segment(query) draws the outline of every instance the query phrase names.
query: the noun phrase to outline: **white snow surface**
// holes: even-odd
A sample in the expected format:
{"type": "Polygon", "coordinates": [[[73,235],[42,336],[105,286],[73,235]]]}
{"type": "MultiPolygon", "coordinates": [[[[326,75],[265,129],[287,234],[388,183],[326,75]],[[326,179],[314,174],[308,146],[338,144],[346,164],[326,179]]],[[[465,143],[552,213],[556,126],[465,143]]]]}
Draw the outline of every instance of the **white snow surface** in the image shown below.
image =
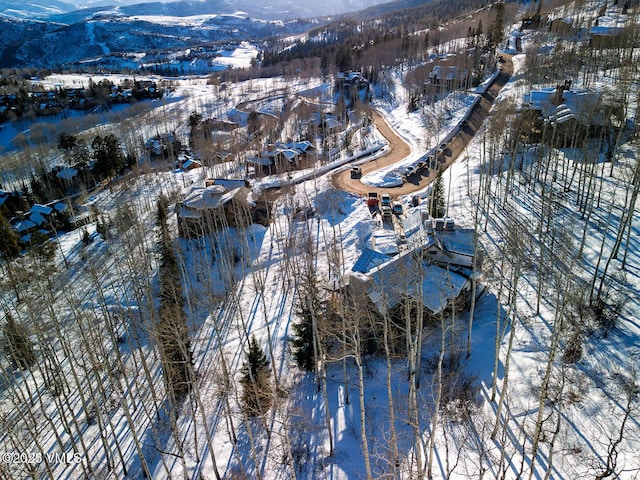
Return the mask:
{"type": "MultiPolygon", "coordinates": [[[[184,284],[201,302],[187,305],[204,412],[194,413],[186,404],[178,420],[179,436],[184,439],[186,475],[192,478],[214,478],[213,461],[225,478],[243,470],[255,479],[258,468],[265,479],[290,479],[290,470],[282,463],[286,425],[300,466],[297,478],[345,480],[364,477],[360,422],[357,369],[349,360],[345,378],[341,362],[327,366],[328,411],[311,374],[301,374],[294,366],[286,346],[295,317],[296,287],[289,255],[300,256],[307,235],[317,250],[315,272],[325,285],[350,269],[377,227],[361,197],[333,189],[327,175],[301,171],[295,180],[301,181],[276,201],[274,219],[270,227],[253,226],[245,231],[229,230],[217,244],[243,246],[244,259],[232,267],[212,255],[212,240],[176,241],[185,274],[184,284]],[[249,334],[254,335],[267,354],[276,361],[272,366],[288,395],[286,406],[269,414],[266,420],[276,433],[268,439],[260,422],[243,419],[235,398],[230,400],[239,442],[233,443],[222,413],[224,406],[218,391],[221,355],[232,369],[232,381],[237,381],[249,334]],[[324,420],[329,417],[335,452],[329,457],[329,441],[324,420]],[[338,246],[342,259],[336,272],[329,261],[338,246]],[[309,206],[315,212],[309,220],[292,214],[309,206]],[[206,444],[203,420],[214,433],[211,445],[206,444]],[[250,448],[249,433],[259,447],[257,453],[250,448]]],[[[455,460],[457,442],[467,442],[458,467],[448,478],[463,479],[477,476],[480,465],[488,469],[484,478],[516,478],[518,464],[531,461],[521,456],[521,446],[530,437],[531,419],[537,411],[535,391],[545,368],[546,350],[554,310],[545,300],[538,315],[531,314],[518,326],[511,356],[509,398],[503,420],[509,423],[507,445],[509,456],[504,472],[497,472],[499,453],[489,434],[495,419],[495,402],[490,401],[496,330],[496,313],[504,317],[509,305],[499,305],[492,288],[480,298],[474,314],[470,360],[462,362],[462,373],[475,378],[475,399],[479,409],[472,426],[460,419],[451,420],[447,437],[436,431],[434,477],[445,478],[448,462],[455,460]]],[[[626,301],[619,326],[608,338],[591,338],[586,341],[584,360],[568,367],[575,400],[562,410],[565,418],[551,478],[577,479],[594,473],[593,464],[601,466],[611,440],[616,438],[621,420],[623,380],[640,366],[639,329],[640,295],[626,301]]],[[[382,475],[388,452],[389,406],[386,377],[389,372],[396,410],[401,462],[408,469],[414,444],[406,413],[408,383],[406,361],[392,361],[390,373],[383,359],[367,357],[364,398],[370,447],[375,457],[375,479],[382,475]]],[[[99,263],[110,303],[132,314],[139,308],[115,278],[125,277],[124,238],[111,245],[97,237],[93,223],[87,229],[96,240],[83,251],[80,230],[59,235],[59,262],[68,261],[74,282],[64,295],[84,310],[100,313],[85,257],[99,263]]],[[[214,171],[168,172],[149,173],[94,194],[89,202],[103,212],[114,214],[123,202],[133,207],[143,230],[147,232],[144,256],[153,250],[154,206],[159,194],[186,195],[194,185],[200,185],[205,176],[225,177],[238,174],[231,164],[220,164],[214,171]]],[[[195,109],[211,117],[223,115],[249,96],[258,99],[284,88],[304,90],[323,89],[322,81],[263,79],[233,85],[223,96],[204,79],[188,78],[178,80],[174,91],[151,109],[169,118],[184,119],[195,109]]],[[[400,73],[394,73],[396,104],[377,102],[392,125],[412,147],[412,154],[402,163],[409,166],[447,134],[446,125],[456,125],[472,95],[467,96],[454,107],[437,106],[433,113],[444,127],[427,124],[419,113],[407,115],[400,73]]],[[[448,212],[458,225],[473,226],[473,204],[467,192],[478,189],[482,143],[482,132],[446,173],[448,212]]],[[[178,451],[169,434],[163,434],[163,450],[170,454],[149,454],[154,479],[183,478],[183,466],[174,453],[178,451]]],[[[585,242],[583,261],[594,263],[602,243],[610,248],[617,233],[608,228],[604,209],[595,211],[592,232],[585,242]]],[[[640,465],[640,426],[634,414],[619,450],[619,464],[636,476],[640,465]]],[[[430,437],[429,427],[432,417],[434,372],[426,365],[418,398],[423,409],[419,420],[426,446],[430,437]]],[[[480,239],[489,255],[498,251],[505,239],[501,225],[504,213],[497,210],[480,239]]],[[[627,280],[634,292],[640,290],[639,224],[633,223],[627,280]]],[[[503,89],[499,101],[521,98],[526,85],[517,75],[524,66],[524,55],[514,56],[515,80],[503,89]]],[[[128,456],[135,457],[126,419],[120,412],[112,414],[117,436],[128,456]]],[[[637,144],[622,145],[617,174],[640,155],[637,144]]],[[[515,185],[523,216],[532,215],[533,193],[515,185]]],[[[436,329],[426,332],[425,359],[432,360],[439,341],[436,329]]],[[[535,293],[525,285],[517,299],[518,308],[529,312],[535,293]]],[[[543,445],[532,476],[543,479],[547,460],[547,446],[543,445]]],[[[71,479],[82,474],[79,465],[57,466],[55,472],[71,479]]],[[[367,177],[371,185],[389,186],[388,171],[367,177]]],[[[255,181],[255,190],[289,181],[286,177],[255,181]]],[[[52,83],[88,81],[79,77],[56,76],[49,79],[52,83]]],[[[602,198],[616,199],[616,192],[609,181],[602,198]]],[[[498,348],[504,357],[509,332],[503,332],[498,348]]],[[[176,120],[178,135],[187,136],[185,124],[176,120]]],[[[461,312],[457,323],[462,331],[469,319],[461,312]]],[[[150,442],[155,424],[138,425],[148,429],[150,442]]],[[[148,274],[153,278],[158,265],[150,264],[148,274]]],[[[100,455],[100,445],[91,445],[93,453],[100,455]]],[[[98,124],[94,130],[110,129],[109,125],[98,124]]],[[[504,365],[500,365],[500,381],[504,380],[504,365]]],[[[573,162],[567,151],[562,161],[573,162]]],[[[70,307],[58,316],[72,315],[70,307]]],[[[140,351],[150,355],[148,344],[140,351]]]]}

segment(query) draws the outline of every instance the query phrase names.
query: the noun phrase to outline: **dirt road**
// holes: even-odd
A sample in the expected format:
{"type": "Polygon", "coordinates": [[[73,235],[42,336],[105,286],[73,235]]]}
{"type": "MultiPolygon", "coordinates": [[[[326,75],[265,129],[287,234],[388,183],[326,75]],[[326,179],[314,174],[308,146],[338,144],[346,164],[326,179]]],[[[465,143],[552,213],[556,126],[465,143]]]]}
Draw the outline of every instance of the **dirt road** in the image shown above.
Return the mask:
{"type": "MultiPolygon", "coordinates": [[[[447,145],[443,155],[438,158],[440,165],[439,171],[443,172],[455,161],[475,135],[488,115],[492,105],[500,91],[510,78],[513,72],[513,66],[510,56],[504,54],[505,62],[501,64],[501,71],[486,92],[482,94],[480,100],[473,108],[468,118],[467,124],[464,128],[460,129],[447,145]]],[[[352,179],[348,170],[333,175],[332,182],[336,188],[363,195],[371,191],[390,194],[394,198],[423,189],[437,177],[437,170],[432,171],[416,173],[408,177],[402,186],[384,188],[371,186],[364,184],[358,179],[352,179]]],[[[393,164],[405,158],[410,154],[410,146],[401,138],[395,134],[379,112],[374,112],[374,120],[378,129],[389,143],[390,152],[384,156],[361,165],[363,175],[393,164]]]]}

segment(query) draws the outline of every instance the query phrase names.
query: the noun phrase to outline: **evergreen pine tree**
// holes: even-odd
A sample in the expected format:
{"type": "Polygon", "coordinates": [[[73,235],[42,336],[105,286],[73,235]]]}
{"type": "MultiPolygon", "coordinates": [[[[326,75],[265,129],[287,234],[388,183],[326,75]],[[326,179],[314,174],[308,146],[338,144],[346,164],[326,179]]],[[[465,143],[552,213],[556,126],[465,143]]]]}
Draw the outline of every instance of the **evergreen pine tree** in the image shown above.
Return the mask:
{"type": "Polygon", "coordinates": [[[291,341],[293,349],[293,355],[299,367],[307,371],[314,371],[316,367],[316,362],[314,348],[314,328],[313,321],[323,316],[325,308],[323,303],[318,294],[318,287],[314,272],[308,268],[307,274],[300,280],[299,293],[295,306],[295,312],[299,318],[299,322],[292,324],[293,334],[291,341]]]}
{"type": "Polygon", "coordinates": [[[98,135],[93,139],[92,144],[94,163],[91,172],[99,178],[107,178],[116,174],[126,166],[125,159],[123,154],[117,136],[110,134],[103,137],[98,135]]]}
{"type": "Polygon", "coordinates": [[[192,130],[196,127],[201,123],[203,118],[201,113],[194,111],[193,110],[189,116],[188,124],[189,126],[192,130]]]}
{"type": "Polygon", "coordinates": [[[429,197],[429,212],[432,218],[441,218],[445,216],[446,212],[445,207],[444,194],[444,190],[442,176],[438,175],[434,181],[431,193],[429,197]]]}
{"type": "Polygon", "coordinates": [[[254,336],[252,335],[249,342],[249,350],[247,355],[247,359],[243,364],[241,371],[242,375],[240,382],[243,388],[242,397],[242,408],[245,413],[250,416],[260,416],[266,414],[270,408],[272,403],[272,391],[270,370],[266,356],[258,344],[254,336]]]}
{"type": "Polygon", "coordinates": [[[294,358],[298,366],[306,371],[311,371],[315,370],[314,348],[313,343],[314,339],[312,319],[309,311],[297,311],[301,319],[298,323],[292,324],[294,335],[291,340],[294,358]]]}
{"type": "Polygon", "coordinates": [[[54,278],[54,274],[58,271],[57,263],[55,262],[56,246],[47,236],[39,231],[36,231],[31,234],[30,243],[27,249],[27,261],[25,265],[27,266],[27,281],[30,282],[36,280],[46,282],[50,290],[53,291],[54,286],[53,282],[54,278]]]}
{"type": "Polygon", "coordinates": [[[58,136],[57,148],[64,152],[65,161],[70,165],[74,164],[73,163],[73,159],[71,153],[78,145],[78,141],[77,136],[63,132],[58,136]]]}
{"type": "Polygon", "coordinates": [[[495,10],[495,19],[491,24],[489,28],[488,35],[488,47],[490,51],[494,50],[496,48],[500,45],[504,38],[504,4],[499,2],[493,5],[493,7],[495,10]]]}
{"type": "Polygon", "coordinates": [[[0,258],[7,259],[13,258],[15,256],[21,251],[18,243],[18,236],[6,219],[2,213],[0,213],[0,258]]]}
{"type": "Polygon", "coordinates": [[[32,343],[29,338],[27,329],[22,325],[18,324],[11,315],[7,312],[6,321],[3,331],[5,339],[4,349],[11,362],[22,370],[28,370],[34,364],[36,359],[32,343]]]}

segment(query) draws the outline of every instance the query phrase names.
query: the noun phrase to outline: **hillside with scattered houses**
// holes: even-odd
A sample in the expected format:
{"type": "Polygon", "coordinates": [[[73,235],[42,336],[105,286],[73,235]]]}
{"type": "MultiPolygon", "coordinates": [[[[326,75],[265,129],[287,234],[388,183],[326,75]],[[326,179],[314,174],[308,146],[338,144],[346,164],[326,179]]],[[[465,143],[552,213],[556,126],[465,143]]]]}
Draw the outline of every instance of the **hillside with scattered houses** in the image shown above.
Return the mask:
{"type": "Polygon", "coordinates": [[[443,5],[435,2],[401,10],[330,19],[307,30],[229,52],[230,69],[199,75],[132,75],[128,72],[1,71],[0,175],[0,478],[304,479],[637,478],[640,474],[640,347],[640,252],[637,196],[640,192],[639,2],[559,1],[550,2],[443,5]]]}

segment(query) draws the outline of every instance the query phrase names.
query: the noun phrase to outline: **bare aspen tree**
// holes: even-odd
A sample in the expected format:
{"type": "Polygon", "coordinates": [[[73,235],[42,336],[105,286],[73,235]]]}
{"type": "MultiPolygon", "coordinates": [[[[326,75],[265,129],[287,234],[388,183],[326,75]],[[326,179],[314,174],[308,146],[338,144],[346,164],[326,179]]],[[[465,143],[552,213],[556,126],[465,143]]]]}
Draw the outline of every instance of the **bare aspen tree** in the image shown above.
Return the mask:
{"type": "Polygon", "coordinates": [[[364,458],[365,473],[367,480],[372,480],[373,476],[371,466],[367,427],[367,415],[365,401],[365,383],[363,367],[363,356],[361,352],[362,346],[359,326],[357,323],[353,330],[354,358],[357,367],[359,391],[360,423],[360,433],[362,445],[362,451],[364,458]]]}
{"type": "Polygon", "coordinates": [[[471,275],[471,296],[469,312],[469,318],[467,330],[467,339],[466,356],[468,359],[471,355],[471,338],[476,303],[478,276],[480,272],[478,270],[479,261],[478,257],[480,253],[479,250],[479,209],[477,203],[474,202],[473,208],[474,214],[474,228],[473,251],[473,255],[471,275]]]}
{"type": "Polygon", "coordinates": [[[444,316],[442,312],[439,316],[440,322],[440,351],[438,357],[435,377],[434,381],[436,385],[436,396],[434,402],[434,408],[431,421],[431,428],[429,438],[429,443],[427,459],[427,467],[426,474],[428,479],[433,479],[433,462],[435,455],[435,439],[440,421],[440,406],[442,399],[444,385],[443,384],[443,363],[445,354],[446,338],[446,329],[444,323],[444,316]]]}
{"type": "MultiPolygon", "coordinates": [[[[538,400],[537,411],[534,430],[532,437],[532,443],[529,470],[529,479],[531,479],[535,473],[535,465],[540,445],[542,441],[543,427],[544,423],[548,418],[545,414],[545,403],[548,398],[555,360],[562,330],[566,306],[566,301],[556,303],[558,310],[554,313],[553,326],[548,351],[546,367],[542,379],[538,400]]],[[[556,300],[561,300],[561,294],[569,291],[570,285],[570,281],[559,279],[558,286],[562,293],[557,294],[556,300]]]]}
{"type": "Polygon", "coordinates": [[[398,446],[398,442],[396,430],[396,418],[393,387],[392,380],[392,375],[393,367],[390,346],[390,320],[388,314],[383,314],[383,339],[385,352],[387,371],[386,380],[387,394],[387,398],[389,405],[389,419],[391,459],[391,470],[395,473],[400,466],[400,455],[398,446]]]}
{"type": "MultiPolygon", "coordinates": [[[[510,329],[508,345],[504,360],[504,371],[502,384],[496,412],[496,421],[491,434],[491,439],[495,440],[500,424],[505,397],[508,390],[509,370],[512,347],[518,321],[518,288],[527,254],[525,247],[522,242],[524,229],[516,222],[512,220],[507,227],[511,235],[507,239],[503,256],[506,257],[509,266],[503,273],[504,277],[503,279],[508,293],[509,305],[505,318],[505,327],[510,329]]],[[[494,375],[498,372],[494,371],[494,375]]]]}
{"type": "Polygon", "coordinates": [[[557,388],[557,392],[555,392],[555,403],[557,406],[555,409],[555,423],[548,446],[549,450],[546,470],[544,480],[550,480],[553,471],[554,463],[553,465],[555,450],[555,446],[559,436],[563,422],[563,414],[564,392],[567,370],[567,366],[564,362],[560,367],[560,378],[559,380],[560,384],[557,388]]]}
{"type": "Polygon", "coordinates": [[[605,465],[599,473],[595,476],[596,480],[603,480],[607,478],[619,476],[622,473],[618,466],[621,445],[626,435],[629,421],[638,409],[638,396],[640,393],[640,388],[637,382],[636,372],[632,371],[630,378],[625,378],[622,387],[624,397],[622,407],[623,411],[622,418],[619,425],[617,434],[609,437],[608,441],[605,465]]]}

